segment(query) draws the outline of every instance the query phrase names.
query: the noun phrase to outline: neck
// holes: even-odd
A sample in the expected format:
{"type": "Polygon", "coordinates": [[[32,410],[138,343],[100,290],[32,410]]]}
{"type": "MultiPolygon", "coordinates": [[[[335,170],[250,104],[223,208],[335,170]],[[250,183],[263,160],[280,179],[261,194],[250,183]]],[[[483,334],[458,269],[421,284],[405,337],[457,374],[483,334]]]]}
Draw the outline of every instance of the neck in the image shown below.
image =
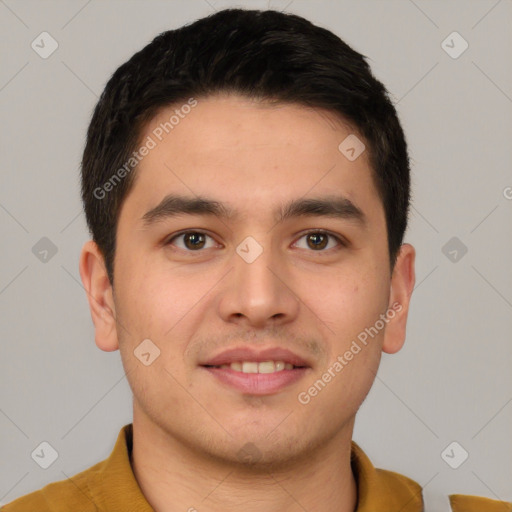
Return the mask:
{"type": "Polygon", "coordinates": [[[200,512],[239,512],[242,505],[245,512],[303,512],[307,510],[321,510],[325,512],[355,512],[357,500],[357,489],[350,463],[351,440],[354,421],[338,435],[314,451],[294,460],[292,464],[284,465],[274,469],[247,466],[201,453],[186,445],[153,423],[144,414],[134,412],[132,466],[135,477],[146,499],[156,512],[173,512],[177,511],[200,512]]]}

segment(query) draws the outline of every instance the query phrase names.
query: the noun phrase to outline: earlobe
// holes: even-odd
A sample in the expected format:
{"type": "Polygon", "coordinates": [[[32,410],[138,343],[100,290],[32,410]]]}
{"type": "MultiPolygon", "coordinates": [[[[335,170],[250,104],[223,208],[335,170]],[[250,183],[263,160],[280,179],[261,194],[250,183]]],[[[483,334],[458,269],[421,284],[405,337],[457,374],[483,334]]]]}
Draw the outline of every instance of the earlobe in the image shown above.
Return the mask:
{"type": "Polygon", "coordinates": [[[391,285],[388,309],[389,313],[389,321],[385,330],[382,350],[387,353],[392,354],[398,352],[402,347],[405,341],[407,320],[411,296],[414,288],[415,280],[415,271],[414,267],[415,259],[415,250],[413,246],[409,244],[403,244],[400,249],[391,279],[391,285]]]}
{"type": "Polygon", "coordinates": [[[91,240],[84,244],[80,257],[79,269],[83,285],[86,291],[92,320],[95,327],[95,340],[96,344],[101,350],[108,351],[113,351],[119,348],[118,342],[112,286],[109,280],[104,263],[104,258],[96,243],[91,240]]]}

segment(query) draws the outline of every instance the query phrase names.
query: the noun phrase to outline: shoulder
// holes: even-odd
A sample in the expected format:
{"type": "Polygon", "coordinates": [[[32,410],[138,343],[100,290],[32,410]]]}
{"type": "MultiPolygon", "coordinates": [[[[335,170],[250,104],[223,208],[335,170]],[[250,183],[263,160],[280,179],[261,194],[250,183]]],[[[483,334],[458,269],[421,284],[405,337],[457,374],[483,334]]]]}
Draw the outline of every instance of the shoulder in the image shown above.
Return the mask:
{"type": "Polygon", "coordinates": [[[49,484],[40,489],[20,497],[9,503],[1,508],[1,512],[69,512],[69,510],[78,510],[81,512],[97,512],[100,508],[97,496],[94,495],[95,478],[98,470],[104,462],[100,462],[80,473],[68,478],[55,482],[49,484]]]}
{"type": "Polygon", "coordinates": [[[491,499],[483,497],[457,494],[453,494],[449,496],[452,512],[512,512],[512,502],[508,502],[491,499]]]}

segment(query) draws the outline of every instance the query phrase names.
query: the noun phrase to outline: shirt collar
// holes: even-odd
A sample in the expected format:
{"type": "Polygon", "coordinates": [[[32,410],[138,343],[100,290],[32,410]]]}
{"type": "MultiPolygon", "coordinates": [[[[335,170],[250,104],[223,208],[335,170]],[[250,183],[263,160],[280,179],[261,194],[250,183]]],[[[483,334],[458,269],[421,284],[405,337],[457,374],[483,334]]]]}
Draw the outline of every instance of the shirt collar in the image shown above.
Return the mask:
{"type": "Polygon", "coordinates": [[[356,512],[398,512],[424,512],[424,506],[421,486],[410,478],[391,471],[375,468],[368,457],[356,442],[352,441],[351,456],[351,464],[358,491],[358,498],[356,512]]]}
{"type": "Polygon", "coordinates": [[[122,427],[110,456],[100,464],[94,474],[95,479],[90,488],[95,503],[105,504],[105,510],[117,510],[125,512],[154,512],[142,493],[132,469],[130,460],[133,443],[133,424],[131,423],[122,427]]]}
{"type": "MultiPolygon", "coordinates": [[[[358,496],[356,512],[418,512],[423,512],[423,501],[421,487],[415,482],[406,477],[393,472],[376,469],[358,444],[352,441],[351,452],[351,465],[358,491],[358,496]]],[[[116,510],[144,512],[154,512],[142,493],[133,473],[130,460],[133,443],[133,424],[128,424],[121,429],[111,455],[102,463],[98,464],[94,474],[95,482],[90,487],[95,502],[107,504],[107,510],[116,510]]]]}

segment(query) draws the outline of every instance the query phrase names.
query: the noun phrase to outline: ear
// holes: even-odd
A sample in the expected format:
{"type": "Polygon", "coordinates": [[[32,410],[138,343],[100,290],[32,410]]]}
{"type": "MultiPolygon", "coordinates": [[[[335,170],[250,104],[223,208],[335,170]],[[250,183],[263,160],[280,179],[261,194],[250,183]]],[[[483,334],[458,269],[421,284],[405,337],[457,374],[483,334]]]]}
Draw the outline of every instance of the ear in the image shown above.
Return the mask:
{"type": "Polygon", "coordinates": [[[403,244],[399,251],[391,279],[391,284],[388,308],[388,311],[394,311],[394,316],[388,313],[389,321],[386,326],[382,348],[384,352],[391,354],[398,352],[402,347],[405,341],[406,331],[406,324],[408,315],[410,299],[414,288],[415,280],[415,271],[414,267],[415,259],[415,250],[413,246],[409,244],[403,244]]]}
{"type": "Polygon", "coordinates": [[[82,282],[87,294],[91,315],[95,328],[95,340],[96,344],[101,350],[108,351],[113,351],[119,349],[115,316],[115,306],[113,298],[113,290],[106,269],[103,256],[97,245],[94,241],[90,240],[84,244],[80,256],[79,269],[82,282]]]}

